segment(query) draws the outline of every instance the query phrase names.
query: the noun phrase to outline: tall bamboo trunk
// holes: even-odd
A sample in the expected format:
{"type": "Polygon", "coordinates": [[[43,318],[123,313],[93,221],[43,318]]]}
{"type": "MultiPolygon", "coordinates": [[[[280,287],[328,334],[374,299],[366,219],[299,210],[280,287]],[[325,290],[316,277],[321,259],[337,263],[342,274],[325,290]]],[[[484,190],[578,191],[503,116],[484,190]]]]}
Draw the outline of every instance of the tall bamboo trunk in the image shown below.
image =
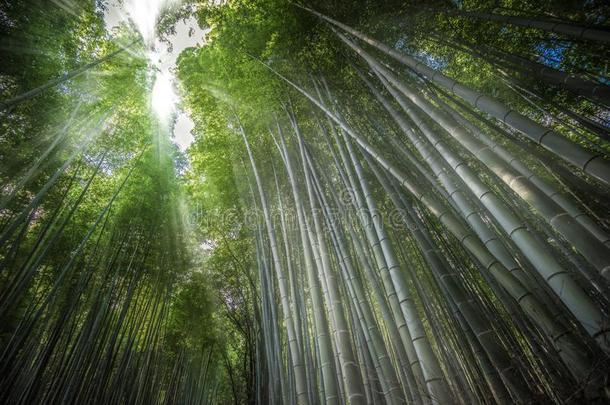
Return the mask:
{"type": "Polygon", "coordinates": [[[344,122],[308,93],[285,77],[272,70],[277,75],[296,89],[319,108],[351,137],[355,140],[362,149],[371,156],[434,215],[438,218],[443,225],[462,242],[465,248],[473,254],[482,265],[511,295],[531,318],[557,346],[560,350],[561,357],[578,379],[585,379],[595,366],[591,355],[586,345],[576,339],[572,333],[556,322],[552,315],[529,290],[500,263],[492,256],[480,240],[472,235],[458,218],[448,209],[416,184],[399,169],[384,158],[359,135],[344,122]]]}
{"type": "Polygon", "coordinates": [[[459,123],[462,127],[466,128],[488,147],[492,149],[498,157],[508,164],[521,175],[525,177],[534,185],[548,197],[554,201],[572,217],[576,220],[601,242],[610,248],[610,234],[603,229],[589,216],[579,207],[580,203],[570,194],[562,192],[550,183],[534,173],[517,157],[467,120],[453,108],[436,96],[432,95],[433,100],[438,104],[459,123]]]}
{"type": "MultiPolygon", "coordinates": [[[[400,302],[384,255],[364,198],[361,193],[361,186],[356,180],[356,176],[352,170],[352,166],[340,140],[336,136],[336,142],[343,165],[338,167],[339,172],[345,171],[344,175],[349,183],[346,185],[351,192],[360,222],[364,229],[366,239],[373,253],[373,258],[381,277],[394,319],[412,369],[415,380],[423,398],[430,401],[432,396],[426,383],[426,376],[424,375],[421,354],[417,352],[414,343],[414,339],[409,328],[404,313],[401,308],[400,302]]],[[[356,245],[356,249],[361,249],[361,256],[366,254],[361,246],[356,245]]],[[[352,239],[356,240],[353,233],[352,239]]]]}
{"type": "MultiPolygon", "coordinates": [[[[461,177],[464,183],[498,221],[507,234],[511,237],[534,266],[592,336],[597,339],[601,347],[605,347],[605,323],[604,316],[593,302],[546,250],[529,232],[514,215],[509,208],[499,200],[479,178],[425,123],[418,112],[410,106],[387,83],[383,82],[423,134],[427,137],[429,144],[425,146],[406,125],[394,112],[394,118],[398,120],[401,127],[424,156],[430,155],[426,150],[431,144],[456,174],[461,177]]],[[[444,178],[444,167],[429,159],[428,161],[441,180],[444,178]]],[[[400,86],[414,99],[418,104],[423,101],[404,86],[400,86]]],[[[454,187],[447,182],[445,184],[450,195],[455,196],[454,187]]],[[[384,103],[386,109],[390,107],[377,91],[378,98],[384,103]]]]}
{"type": "Polygon", "coordinates": [[[475,48],[477,55],[486,58],[493,64],[495,61],[486,55],[493,55],[501,60],[505,60],[511,67],[515,67],[519,70],[526,74],[532,74],[546,83],[563,88],[571,92],[605,104],[610,106],[610,86],[599,82],[594,82],[566,72],[508,53],[496,51],[490,48],[480,46],[475,48]]]}
{"type": "Polygon", "coordinates": [[[316,274],[313,259],[312,248],[309,239],[309,225],[305,217],[303,205],[300,192],[298,188],[292,162],[286,146],[284,136],[281,128],[278,124],[278,130],[281,146],[280,152],[283,157],[292,191],[302,244],[306,270],[313,307],[313,313],[320,358],[323,383],[323,390],[324,398],[327,403],[338,403],[339,399],[339,389],[337,385],[336,371],[334,365],[332,345],[328,331],[328,325],[324,311],[323,299],[320,290],[319,278],[316,274]]]}
{"type": "Polygon", "coordinates": [[[290,119],[298,140],[309,203],[314,224],[314,241],[317,245],[321,261],[321,268],[327,285],[329,302],[328,306],[332,308],[332,314],[335,326],[335,338],[341,366],[346,383],[347,398],[349,403],[364,403],[364,388],[359,369],[352,348],[352,343],[350,339],[350,329],[346,319],[342,303],[342,299],[337,280],[332,270],[326,245],[323,236],[323,231],[318,208],[315,202],[313,188],[305,155],[302,136],[294,115],[290,113],[290,119]]]}
{"type": "Polygon", "coordinates": [[[418,61],[414,58],[408,55],[400,53],[394,49],[346,25],[310,9],[306,9],[315,15],[369,44],[409,67],[432,82],[437,84],[481,110],[521,132],[530,139],[544,147],[563,159],[589,174],[596,177],[608,185],[610,181],[610,162],[601,155],[592,153],[588,151],[554,131],[543,126],[491,97],[482,94],[450,78],[418,61]]]}
{"type": "Polygon", "coordinates": [[[364,194],[365,206],[370,213],[374,235],[381,248],[380,256],[385,261],[386,265],[384,270],[388,272],[393,285],[417,355],[420,361],[424,378],[433,402],[443,403],[450,398],[449,390],[443,373],[429,342],[414,304],[414,300],[409,291],[398,262],[391,246],[379,213],[377,209],[359,163],[349,140],[344,136],[343,142],[347,145],[349,158],[355,170],[356,178],[353,182],[358,182],[364,194]]]}
{"type": "MultiPolygon", "coordinates": [[[[345,241],[343,233],[339,230],[338,225],[331,217],[330,207],[324,194],[314,166],[309,154],[307,154],[307,162],[315,188],[316,196],[322,209],[332,240],[342,273],[364,333],[366,341],[374,361],[379,366],[377,374],[382,385],[386,385],[384,395],[388,403],[402,403],[403,399],[400,393],[395,392],[399,387],[395,372],[378,326],[366,297],[360,278],[355,269],[345,241]]],[[[385,305],[385,299],[381,298],[385,305]]]]}
{"type": "MultiPolygon", "coordinates": [[[[474,306],[472,300],[461,285],[460,277],[448,264],[438,252],[430,243],[428,238],[424,235],[424,228],[422,223],[416,223],[418,217],[413,214],[411,206],[406,208],[410,211],[403,210],[400,200],[389,183],[374,165],[370,158],[365,156],[372,170],[384,189],[390,196],[403,221],[415,239],[420,251],[435,275],[450,295],[452,301],[466,321],[495,368],[495,374],[499,374],[513,396],[513,400],[517,402],[527,402],[532,399],[532,394],[529,390],[525,381],[515,368],[504,348],[499,344],[499,340],[491,327],[474,306]]],[[[491,387],[496,399],[500,403],[508,403],[506,388],[493,379],[493,373],[487,375],[492,383],[491,387]]]]}
{"type": "Polygon", "coordinates": [[[297,339],[289,303],[287,282],[282,269],[280,258],[276,242],[276,238],[274,229],[266,199],[262,182],[248,141],[244,129],[240,126],[240,133],[246,147],[256,182],[258,188],[260,201],[267,229],[269,241],[271,248],[278,285],[280,292],[280,300],[282,308],[292,362],[292,366],[295,378],[297,395],[297,403],[306,405],[309,401],[307,393],[307,386],[301,349],[298,345],[297,339]]]}
{"type": "Polygon", "coordinates": [[[562,21],[549,21],[525,17],[504,15],[480,12],[476,12],[459,10],[449,10],[445,13],[452,16],[453,14],[485,21],[492,21],[525,27],[538,29],[567,36],[577,39],[582,39],[606,43],[610,43],[610,33],[605,29],[601,27],[589,26],[583,26],[572,22],[562,21]]]}

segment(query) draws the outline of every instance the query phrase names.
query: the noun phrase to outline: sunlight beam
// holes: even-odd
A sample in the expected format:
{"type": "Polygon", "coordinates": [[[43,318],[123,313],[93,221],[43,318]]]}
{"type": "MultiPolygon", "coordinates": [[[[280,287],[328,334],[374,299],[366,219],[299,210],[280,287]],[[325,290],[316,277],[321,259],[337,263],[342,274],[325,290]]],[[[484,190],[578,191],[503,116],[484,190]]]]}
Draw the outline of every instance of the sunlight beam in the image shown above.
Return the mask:
{"type": "Polygon", "coordinates": [[[153,109],[162,123],[167,123],[172,114],[175,112],[175,105],[178,99],[174,91],[173,80],[170,74],[161,71],[157,73],[151,96],[151,103],[153,109]]]}
{"type": "Polygon", "coordinates": [[[127,0],[125,4],[125,9],[146,43],[150,45],[154,42],[156,31],[157,22],[162,12],[172,5],[178,3],[178,0],[127,0]]]}

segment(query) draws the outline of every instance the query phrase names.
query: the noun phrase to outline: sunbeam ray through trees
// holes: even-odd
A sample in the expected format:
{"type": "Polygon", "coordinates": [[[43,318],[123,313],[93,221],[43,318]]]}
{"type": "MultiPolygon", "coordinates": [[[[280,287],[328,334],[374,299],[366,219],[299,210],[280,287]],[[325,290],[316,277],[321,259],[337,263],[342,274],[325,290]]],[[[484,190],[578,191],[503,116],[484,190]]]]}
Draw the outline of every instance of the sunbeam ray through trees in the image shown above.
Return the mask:
{"type": "Polygon", "coordinates": [[[602,404],[610,402],[610,6],[599,0],[303,0],[14,0],[0,2],[0,404],[336,404],[602,404]]]}

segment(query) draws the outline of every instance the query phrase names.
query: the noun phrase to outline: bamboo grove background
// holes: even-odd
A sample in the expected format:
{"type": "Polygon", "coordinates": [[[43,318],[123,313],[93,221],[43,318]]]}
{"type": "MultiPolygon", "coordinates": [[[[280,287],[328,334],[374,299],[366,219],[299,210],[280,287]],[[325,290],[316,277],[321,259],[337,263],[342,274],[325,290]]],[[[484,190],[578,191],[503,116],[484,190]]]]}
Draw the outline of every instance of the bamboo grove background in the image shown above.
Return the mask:
{"type": "Polygon", "coordinates": [[[154,116],[149,95],[156,74],[147,58],[148,47],[128,23],[109,33],[104,29],[104,2],[56,0],[0,2],[1,53],[0,96],[0,402],[13,404],[92,403],[415,404],[606,403],[609,395],[610,165],[609,6],[597,1],[467,1],[453,2],[236,0],[223,2],[184,1],[160,16],[157,35],[168,36],[178,20],[194,15],[208,29],[204,45],[185,50],[178,59],[181,105],[193,117],[195,141],[184,154],[170,141],[171,127],[154,116]]]}

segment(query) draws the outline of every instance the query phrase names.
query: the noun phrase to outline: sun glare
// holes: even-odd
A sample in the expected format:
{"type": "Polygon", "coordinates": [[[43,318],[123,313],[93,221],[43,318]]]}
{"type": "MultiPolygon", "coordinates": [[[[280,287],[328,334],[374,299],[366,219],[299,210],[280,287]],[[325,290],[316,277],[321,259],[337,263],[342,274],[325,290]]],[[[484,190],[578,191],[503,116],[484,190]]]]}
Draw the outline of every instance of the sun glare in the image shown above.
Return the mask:
{"type": "Polygon", "coordinates": [[[147,44],[152,44],[155,38],[156,27],[158,19],[163,10],[175,3],[177,3],[177,0],[127,0],[125,4],[125,9],[131,19],[147,44]]]}
{"type": "Polygon", "coordinates": [[[151,99],[152,107],[162,122],[166,123],[175,110],[175,105],[177,101],[177,97],[174,91],[173,81],[170,75],[164,72],[158,72],[155,81],[152,91],[151,99]]]}
{"type": "Polygon", "coordinates": [[[172,73],[176,65],[176,59],[183,49],[199,45],[204,38],[206,30],[200,28],[196,18],[192,17],[188,19],[177,22],[174,32],[166,35],[165,39],[172,45],[171,50],[165,42],[160,41],[157,37],[157,27],[160,17],[172,7],[181,4],[183,0],[116,0],[109,1],[110,5],[104,16],[108,29],[115,27],[128,19],[141,36],[145,45],[151,73],[154,72],[154,82],[150,96],[150,105],[160,124],[167,127],[173,119],[175,123],[172,129],[172,139],[181,151],[185,151],[194,139],[191,131],[194,125],[187,114],[178,111],[179,96],[175,93],[175,85],[176,79],[172,73]]]}

